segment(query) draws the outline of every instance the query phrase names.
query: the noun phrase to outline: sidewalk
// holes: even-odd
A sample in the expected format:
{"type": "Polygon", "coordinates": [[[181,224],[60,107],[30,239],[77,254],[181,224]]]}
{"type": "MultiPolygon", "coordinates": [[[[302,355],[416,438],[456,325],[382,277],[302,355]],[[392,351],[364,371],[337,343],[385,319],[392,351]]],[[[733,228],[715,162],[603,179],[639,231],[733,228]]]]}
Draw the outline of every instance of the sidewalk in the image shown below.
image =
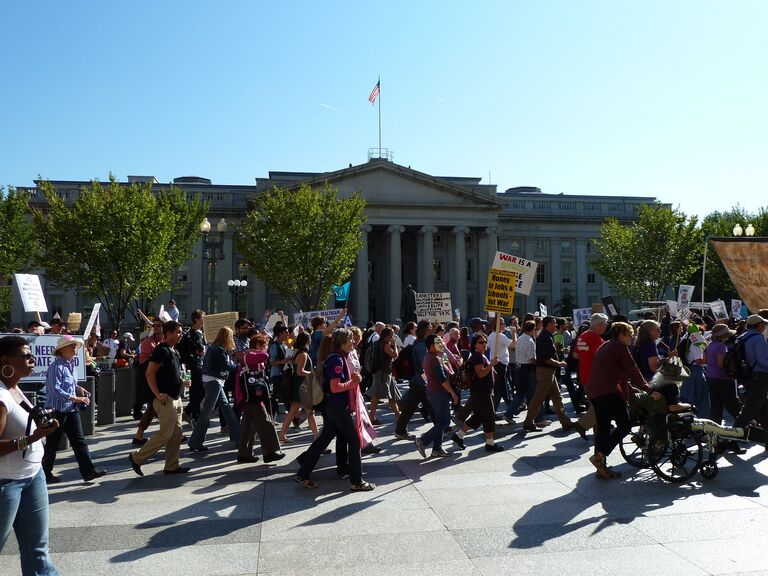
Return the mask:
{"type": "MultiPolygon", "coordinates": [[[[88,438],[93,460],[109,474],[91,486],[81,483],[71,451],[61,452],[56,471],[64,481],[50,488],[51,552],[61,575],[176,575],[293,574],[369,576],[570,575],[631,575],[768,574],[768,487],[768,460],[761,446],[752,447],[745,456],[725,456],[717,479],[707,481],[696,475],[689,485],[668,485],[650,473],[619,464],[625,478],[617,481],[599,481],[587,459],[592,447],[575,433],[565,434],[555,424],[542,433],[523,435],[519,426],[502,425],[497,433],[507,453],[487,454],[483,449],[481,432],[466,437],[467,450],[439,460],[421,460],[411,442],[394,441],[391,413],[379,411],[382,454],[363,458],[365,477],[379,486],[373,492],[351,494],[347,480],[336,479],[333,455],[323,456],[314,477],[320,488],[310,491],[294,483],[295,459],[311,438],[308,430],[290,431],[286,458],[275,466],[234,464],[235,451],[213,425],[206,454],[182,452],[182,464],[194,467],[185,477],[162,475],[162,458],[144,465],[146,477],[138,478],[126,463],[135,422],[126,418],[88,438]]],[[[12,534],[0,558],[0,576],[19,574],[16,541],[12,534]]],[[[612,465],[622,462],[618,450],[609,458],[612,465]]]]}

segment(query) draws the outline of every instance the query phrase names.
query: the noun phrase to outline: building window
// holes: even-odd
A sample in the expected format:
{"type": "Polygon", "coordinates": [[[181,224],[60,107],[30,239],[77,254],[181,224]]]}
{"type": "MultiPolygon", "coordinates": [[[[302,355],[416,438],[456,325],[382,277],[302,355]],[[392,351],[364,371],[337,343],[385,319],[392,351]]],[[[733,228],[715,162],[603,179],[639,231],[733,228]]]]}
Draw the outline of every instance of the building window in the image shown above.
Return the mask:
{"type": "Polygon", "coordinates": [[[547,241],[545,240],[536,240],[535,250],[537,254],[546,254],[548,246],[547,245],[547,241]]]}
{"type": "Polygon", "coordinates": [[[474,297],[471,295],[467,295],[467,305],[466,316],[474,315],[474,297]]]}
{"type": "Polygon", "coordinates": [[[587,273],[587,283],[592,285],[596,284],[596,276],[595,272],[589,271],[587,273]]]}
{"type": "Polygon", "coordinates": [[[433,259],[433,273],[434,271],[433,277],[434,281],[443,281],[442,272],[442,262],[438,259],[433,259]]]}
{"type": "Polygon", "coordinates": [[[188,298],[186,295],[182,295],[174,294],[174,299],[176,302],[177,307],[180,312],[180,318],[187,318],[191,312],[188,308],[188,298]]]}
{"type": "Polygon", "coordinates": [[[537,268],[536,275],[536,284],[542,284],[546,283],[546,265],[543,263],[539,263],[537,268]]]}
{"type": "Polygon", "coordinates": [[[246,263],[240,259],[237,264],[237,278],[241,280],[248,280],[248,272],[246,263]]]}
{"type": "Polygon", "coordinates": [[[587,254],[591,254],[593,251],[593,244],[591,240],[588,240],[586,243],[586,252],[587,254]]]}
{"type": "Polygon", "coordinates": [[[520,251],[521,245],[519,240],[513,240],[509,242],[509,250],[512,254],[517,255],[518,255],[520,251]]]}
{"type": "Polygon", "coordinates": [[[66,320],[63,315],[63,295],[59,294],[53,294],[48,296],[48,304],[49,312],[52,318],[57,313],[62,320],[66,320]]]}
{"type": "Polygon", "coordinates": [[[561,242],[561,253],[564,254],[571,254],[572,252],[572,242],[567,240],[561,242]]]}
{"type": "Polygon", "coordinates": [[[569,262],[561,262],[561,284],[571,284],[572,268],[572,264],[569,262]]]}
{"type": "Polygon", "coordinates": [[[472,281],[473,279],[473,260],[471,259],[467,259],[466,264],[466,281],[472,281]]]}

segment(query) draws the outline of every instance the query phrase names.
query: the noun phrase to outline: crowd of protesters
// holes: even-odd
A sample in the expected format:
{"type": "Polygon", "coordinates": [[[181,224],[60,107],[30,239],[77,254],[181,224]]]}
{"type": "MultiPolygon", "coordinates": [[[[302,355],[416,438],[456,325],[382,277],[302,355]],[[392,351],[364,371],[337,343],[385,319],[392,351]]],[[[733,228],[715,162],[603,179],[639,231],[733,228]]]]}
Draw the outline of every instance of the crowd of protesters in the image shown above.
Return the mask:
{"type": "Polygon", "coordinates": [[[553,415],[564,431],[575,431],[585,440],[594,428],[594,453],[590,458],[598,478],[609,480],[621,476],[606,460],[630,428],[628,402],[631,388],[645,391],[656,399],[665,397],[670,405],[695,405],[702,416],[720,423],[725,415],[739,427],[752,423],[768,425],[768,343],[764,335],[768,311],[725,323],[694,315],[685,322],[653,315],[633,324],[624,317],[595,314],[583,326],[574,326],[571,319],[527,314],[522,318],[472,318],[465,327],[457,323],[408,322],[402,327],[376,322],[363,329],[343,325],[347,311],[332,319],[314,317],[309,327],[288,325],[284,317],[268,330],[243,318],[213,334],[204,334],[204,311],[194,310],[187,330],[175,319],[151,319],[138,345],[132,333],[111,332],[106,341],[90,336],[86,342],[66,333],[61,324],[29,323],[28,332],[59,334],[49,378],[38,399],[51,411],[47,419],[35,422],[25,414],[31,407],[16,386],[35,363],[25,339],[13,335],[0,339],[0,481],[8,485],[1,498],[0,546],[21,514],[36,529],[19,537],[24,574],[50,563],[47,554],[47,498],[44,485],[61,481],[52,471],[61,435],[66,432],[86,483],[106,474],[94,465],[84,439],[78,411],[92,401],[87,391],[78,384],[71,359],[83,345],[88,369],[96,368],[98,358],[135,371],[136,399],[133,415],[139,422],[127,462],[138,476],[157,451],[164,449],[164,474],[186,474],[192,469],[180,463],[185,421],[191,428],[187,441],[189,452],[206,452],[211,419],[217,416],[240,464],[275,463],[285,458],[281,445],[300,441],[288,432],[307,423],[313,440],[297,458],[296,482],[308,488],[317,487],[311,475],[321,456],[330,453],[333,439],[337,474],[349,478],[351,491],[373,491],[376,485],[364,479],[362,456],[383,450],[373,440],[383,432],[384,420],[394,422],[393,441],[410,442],[421,458],[444,458],[467,447],[466,441],[482,426],[481,442],[487,454],[505,452],[500,436],[544,432],[553,415]],[[653,376],[670,356],[685,367],[686,377],[677,394],[653,389],[653,376]],[[754,374],[739,385],[724,369],[724,357],[736,338],[743,339],[746,360],[754,374]],[[418,426],[429,425],[419,436],[407,430],[418,413],[418,426]],[[144,435],[156,417],[160,427],[148,438],[144,435]],[[309,401],[315,388],[321,390],[319,402],[309,401]],[[566,389],[570,402],[570,415],[561,392],[566,389]],[[512,425],[523,412],[519,428],[512,425]]]}

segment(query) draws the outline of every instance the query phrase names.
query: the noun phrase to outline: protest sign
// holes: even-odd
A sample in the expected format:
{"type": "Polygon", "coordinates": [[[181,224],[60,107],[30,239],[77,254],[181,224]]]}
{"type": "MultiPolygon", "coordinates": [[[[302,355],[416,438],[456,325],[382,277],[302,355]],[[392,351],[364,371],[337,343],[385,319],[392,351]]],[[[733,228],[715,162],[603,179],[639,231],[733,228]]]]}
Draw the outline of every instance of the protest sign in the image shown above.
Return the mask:
{"type": "Polygon", "coordinates": [[[67,323],[67,328],[70,332],[75,333],[79,331],[82,320],[82,314],[78,312],[70,312],[68,315],[66,325],[67,323]]]}
{"type": "Polygon", "coordinates": [[[493,269],[517,273],[516,284],[514,288],[517,293],[529,295],[534,281],[538,264],[533,261],[525,259],[512,255],[497,251],[492,266],[493,269]]]}
{"type": "Polygon", "coordinates": [[[604,313],[605,311],[603,304],[594,304],[594,302],[591,306],[591,312],[594,313],[604,313]]]}
{"type": "Polygon", "coordinates": [[[678,316],[678,305],[677,301],[673,300],[667,300],[666,303],[671,317],[673,318],[677,318],[678,316]]]}
{"type": "Polygon", "coordinates": [[[83,334],[87,339],[90,335],[97,321],[99,314],[101,303],[95,303],[83,334]]]}
{"type": "Polygon", "coordinates": [[[759,237],[751,238],[719,238],[711,240],[740,298],[753,313],[768,306],[768,260],[768,239],[759,237]]]}
{"type": "Polygon", "coordinates": [[[692,285],[680,285],[679,287],[677,303],[678,305],[678,310],[690,307],[691,300],[695,287],[692,285]]]}
{"type": "Polygon", "coordinates": [[[728,320],[728,312],[725,303],[720,299],[710,303],[710,309],[713,315],[715,320],[728,320]]]}
{"type": "Polygon", "coordinates": [[[742,301],[739,299],[731,299],[731,316],[734,318],[741,318],[741,313],[742,301]]]}
{"type": "Polygon", "coordinates": [[[225,313],[210,314],[206,314],[203,319],[203,327],[206,340],[210,342],[214,340],[222,327],[227,326],[234,330],[234,326],[239,317],[239,312],[223,312],[225,313]]]}
{"type": "Polygon", "coordinates": [[[600,299],[604,307],[606,314],[611,318],[620,314],[619,308],[612,296],[607,296],[600,299]]]}
{"type": "MultiPolygon", "coordinates": [[[[300,324],[305,327],[309,327],[313,318],[320,316],[324,316],[329,323],[334,321],[342,312],[344,308],[337,308],[335,309],[329,309],[294,313],[293,320],[295,324],[300,324]]],[[[274,326],[274,322],[270,327],[274,326]]]]}
{"type": "Polygon", "coordinates": [[[25,312],[48,312],[48,309],[40,282],[39,276],[30,274],[14,274],[15,280],[22,300],[22,304],[25,312]]]}
{"type": "Polygon", "coordinates": [[[430,322],[448,322],[452,320],[451,309],[451,292],[443,292],[425,293],[415,293],[415,313],[418,321],[426,320],[430,322]]]}
{"type": "Polygon", "coordinates": [[[489,312],[497,312],[503,314],[511,314],[513,310],[515,287],[518,275],[514,272],[510,271],[491,268],[488,274],[488,280],[486,293],[485,310],[489,312]]]}
{"type": "MultiPolygon", "coordinates": [[[[55,359],[54,351],[58,340],[60,336],[55,334],[43,335],[39,335],[28,333],[22,334],[0,334],[0,337],[12,335],[13,336],[20,336],[26,339],[29,343],[30,351],[35,357],[35,367],[30,375],[20,380],[21,383],[30,382],[34,382],[38,383],[45,382],[48,369],[55,359]]],[[[85,366],[84,347],[80,345],[74,358],[75,373],[78,381],[84,381],[86,377],[85,366]]],[[[82,339],[78,338],[76,339],[82,342],[82,339]]]]}
{"type": "Polygon", "coordinates": [[[548,307],[542,303],[539,304],[539,309],[541,317],[546,317],[548,314],[548,307]]]}
{"type": "Polygon", "coordinates": [[[580,308],[578,309],[573,309],[573,320],[574,327],[578,328],[585,323],[589,323],[592,313],[591,308],[580,308]]]}

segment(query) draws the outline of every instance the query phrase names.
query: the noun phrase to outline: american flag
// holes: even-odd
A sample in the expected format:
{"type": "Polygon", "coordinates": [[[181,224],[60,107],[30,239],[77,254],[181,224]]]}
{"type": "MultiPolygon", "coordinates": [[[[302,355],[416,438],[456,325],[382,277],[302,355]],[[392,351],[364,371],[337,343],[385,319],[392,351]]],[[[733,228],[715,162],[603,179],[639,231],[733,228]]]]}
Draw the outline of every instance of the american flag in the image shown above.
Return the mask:
{"type": "Polygon", "coordinates": [[[374,106],[376,98],[380,95],[380,81],[377,82],[377,83],[370,94],[368,99],[374,106]]]}

